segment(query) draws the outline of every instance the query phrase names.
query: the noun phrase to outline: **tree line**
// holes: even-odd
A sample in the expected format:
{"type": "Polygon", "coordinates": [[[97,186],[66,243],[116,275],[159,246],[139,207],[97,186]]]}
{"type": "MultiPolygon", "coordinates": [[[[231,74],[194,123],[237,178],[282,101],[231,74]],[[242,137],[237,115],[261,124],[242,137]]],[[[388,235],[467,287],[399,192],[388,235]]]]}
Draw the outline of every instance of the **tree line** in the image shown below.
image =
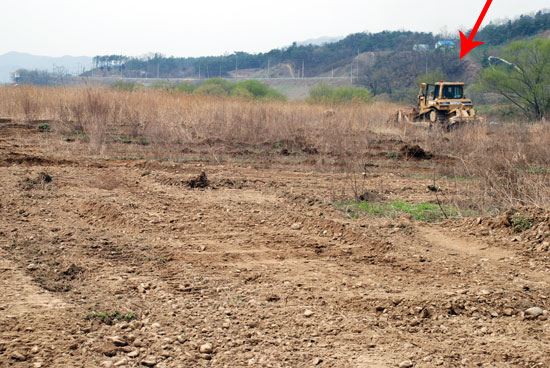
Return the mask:
{"type": "Polygon", "coordinates": [[[398,51],[411,50],[415,44],[434,44],[437,38],[430,33],[403,31],[386,31],[377,33],[358,33],[350,35],[337,42],[320,45],[298,45],[296,42],[287,47],[272,50],[268,52],[255,54],[239,51],[229,55],[204,57],[190,57],[186,58],[172,57],[166,57],[158,53],[144,58],[115,55],[95,56],[94,61],[94,66],[106,69],[115,65],[121,66],[128,77],[139,77],[143,76],[169,78],[199,76],[207,78],[218,77],[228,77],[232,72],[244,69],[267,69],[269,65],[276,65],[282,63],[290,64],[293,69],[300,70],[303,64],[307,65],[304,75],[306,77],[315,76],[332,68],[346,65],[359,53],[371,51],[398,51]]]}
{"type": "Polygon", "coordinates": [[[527,37],[536,35],[550,29],[550,12],[539,11],[534,16],[528,15],[523,15],[515,20],[509,20],[500,24],[496,23],[492,23],[486,26],[479,31],[476,37],[477,40],[490,44],[494,46],[509,42],[514,39],[527,37]]]}
{"type": "MultiPolygon", "coordinates": [[[[209,78],[230,76],[233,72],[244,69],[268,69],[269,65],[288,64],[295,70],[300,70],[305,65],[304,77],[309,77],[328,72],[332,69],[348,65],[358,53],[386,51],[390,52],[411,51],[415,44],[426,44],[431,47],[442,37],[429,33],[405,31],[385,31],[376,33],[354,33],[339,41],[320,45],[298,45],[296,42],[287,47],[274,49],[268,52],[255,54],[239,51],[226,55],[202,57],[167,57],[158,53],[144,58],[132,57],[121,55],[101,55],[94,57],[94,67],[104,70],[123,70],[128,77],[160,77],[164,78],[195,77],[209,78]]],[[[550,12],[539,12],[534,15],[523,15],[517,19],[499,23],[491,23],[480,30],[476,39],[492,45],[499,45],[514,39],[527,37],[550,29],[550,12]]]]}

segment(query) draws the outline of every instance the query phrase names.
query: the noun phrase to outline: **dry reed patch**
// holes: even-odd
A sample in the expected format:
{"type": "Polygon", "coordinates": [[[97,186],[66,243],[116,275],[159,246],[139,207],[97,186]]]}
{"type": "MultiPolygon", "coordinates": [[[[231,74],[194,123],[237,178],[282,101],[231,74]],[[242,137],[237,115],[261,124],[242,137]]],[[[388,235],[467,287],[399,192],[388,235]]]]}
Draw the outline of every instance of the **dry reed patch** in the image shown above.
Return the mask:
{"type": "Polygon", "coordinates": [[[392,108],[392,104],[380,103],[369,105],[351,105],[338,107],[327,114],[327,107],[297,102],[288,103],[252,101],[239,99],[164,93],[160,91],[146,90],[127,92],[95,87],[83,88],[51,88],[24,87],[2,89],[3,100],[0,109],[2,113],[19,119],[38,118],[54,120],[58,122],[57,130],[63,133],[83,133],[90,143],[90,151],[99,152],[105,144],[122,137],[129,140],[143,140],[155,145],[197,145],[248,146],[281,147],[291,151],[326,152],[337,155],[347,155],[367,149],[369,137],[378,130],[386,130],[387,111],[392,108]]]}
{"type": "Polygon", "coordinates": [[[485,125],[467,127],[436,139],[430,139],[432,149],[453,159],[455,164],[438,166],[438,174],[460,178],[472,178],[476,180],[467,187],[467,193],[457,193],[463,200],[482,212],[490,213],[496,210],[516,206],[531,206],[548,208],[550,204],[550,173],[547,154],[549,139],[548,128],[539,124],[510,124],[491,128],[485,125]]]}

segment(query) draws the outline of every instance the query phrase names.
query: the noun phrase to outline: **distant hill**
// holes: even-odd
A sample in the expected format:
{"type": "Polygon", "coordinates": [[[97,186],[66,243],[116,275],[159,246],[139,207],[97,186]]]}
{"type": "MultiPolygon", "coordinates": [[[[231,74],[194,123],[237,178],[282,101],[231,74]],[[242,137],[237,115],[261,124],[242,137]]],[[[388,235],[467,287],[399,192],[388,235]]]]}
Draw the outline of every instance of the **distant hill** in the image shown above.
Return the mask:
{"type": "MultiPolygon", "coordinates": [[[[96,63],[95,75],[111,76],[119,73],[129,77],[195,78],[259,76],[266,77],[311,77],[328,76],[343,77],[354,76],[359,83],[362,77],[369,79],[378,76],[375,81],[363,82],[376,93],[394,94],[394,90],[385,79],[392,77],[401,86],[413,85],[417,76],[426,72],[441,71],[448,77],[464,80],[473,80],[472,72],[476,69],[458,61],[456,55],[460,48],[459,41],[455,38],[456,46],[453,50],[435,50],[435,42],[442,40],[441,36],[430,33],[405,31],[384,31],[376,33],[365,32],[352,34],[342,38],[338,37],[334,41],[326,37],[308,40],[263,53],[253,54],[245,52],[237,52],[232,55],[195,57],[167,57],[157,54],[146,58],[124,57],[120,65],[110,61],[112,55],[100,57],[106,62],[96,63]],[[427,48],[415,48],[426,52],[412,52],[416,45],[427,45],[427,48]],[[381,75],[380,70],[385,70],[386,75],[381,75]]],[[[491,23],[480,30],[476,39],[486,42],[486,46],[491,45],[503,45],[511,40],[534,36],[550,29],[550,11],[544,10],[531,15],[523,15],[516,19],[497,23],[491,23]]],[[[484,58],[484,50],[481,46],[476,52],[484,58]]]]}
{"type": "Polygon", "coordinates": [[[0,83],[6,83],[11,81],[11,74],[18,69],[32,69],[53,71],[55,67],[58,72],[62,72],[65,74],[77,74],[82,72],[82,68],[90,69],[92,62],[92,58],[84,56],[78,57],[69,56],[57,57],[40,56],[16,52],[10,52],[0,56],[0,83]]]}

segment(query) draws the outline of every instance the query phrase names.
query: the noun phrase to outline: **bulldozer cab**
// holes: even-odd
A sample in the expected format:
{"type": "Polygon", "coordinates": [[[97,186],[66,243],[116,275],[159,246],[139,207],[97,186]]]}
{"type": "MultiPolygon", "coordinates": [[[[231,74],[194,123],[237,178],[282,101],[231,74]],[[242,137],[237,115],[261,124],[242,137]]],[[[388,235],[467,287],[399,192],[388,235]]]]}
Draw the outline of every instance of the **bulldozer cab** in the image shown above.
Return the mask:
{"type": "Polygon", "coordinates": [[[464,100],[464,85],[460,83],[452,83],[438,82],[440,83],[430,84],[422,83],[419,95],[418,102],[420,109],[436,104],[440,100],[464,100]]]}
{"type": "Polygon", "coordinates": [[[464,95],[463,90],[464,90],[463,85],[444,85],[442,89],[442,92],[441,97],[444,99],[450,99],[454,100],[459,99],[463,99],[464,95]]]}
{"type": "Polygon", "coordinates": [[[425,97],[427,101],[431,100],[446,99],[464,99],[464,85],[456,83],[449,84],[441,82],[434,84],[428,84],[422,83],[421,88],[420,95],[425,97]]]}

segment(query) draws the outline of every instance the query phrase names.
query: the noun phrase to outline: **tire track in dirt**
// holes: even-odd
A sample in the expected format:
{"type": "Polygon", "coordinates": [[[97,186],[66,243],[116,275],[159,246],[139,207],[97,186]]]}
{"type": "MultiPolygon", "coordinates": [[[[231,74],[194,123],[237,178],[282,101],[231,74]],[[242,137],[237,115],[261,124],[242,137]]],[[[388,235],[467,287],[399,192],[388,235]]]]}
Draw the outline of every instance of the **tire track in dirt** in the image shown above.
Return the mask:
{"type": "Polygon", "coordinates": [[[505,275],[515,268],[522,268],[518,273],[525,277],[525,281],[537,282],[543,287],[548,287],[550,284],[550,274],[542,272],[537,272],[526,270],[525,264],[518,265],[521,260],[521,256],[510,250],[488,245],[479,240],[469,240],[457,237],[451,237],[445,234],[433,227],[419,227],[420,232],[424,238],[432,244],[443,250],[479,261],[490,264],[490,267],[501,270],[497,274],[505,275]]]}
{"type": "MultiPolygon", "coordinates": [[[[0,251],[0,273],[1,277],[0,316],[0,355],[6,358],[1,360],[8,366],[28,367],[31,363],[34,367],[56,366],[55,362],[59,357],[51,347],[60,344],[75,347],[76,339],[70,335],[60,335],[53,331],[60,328],[59,324],[62,323],[64,331],[74,331],[74,325],[69,321],[74,320],[73,306],[58,296],[46,291],[35,285],[31,278],[21,271],[21,267],[10,261],[4,251],[0,251]],[[24,334],[19,333],[24,330],[24,334]]],[[[63,360],[64,364],[72,362],[77,365],[80,359],[75,359],[65,356],[63,360]]]]}

